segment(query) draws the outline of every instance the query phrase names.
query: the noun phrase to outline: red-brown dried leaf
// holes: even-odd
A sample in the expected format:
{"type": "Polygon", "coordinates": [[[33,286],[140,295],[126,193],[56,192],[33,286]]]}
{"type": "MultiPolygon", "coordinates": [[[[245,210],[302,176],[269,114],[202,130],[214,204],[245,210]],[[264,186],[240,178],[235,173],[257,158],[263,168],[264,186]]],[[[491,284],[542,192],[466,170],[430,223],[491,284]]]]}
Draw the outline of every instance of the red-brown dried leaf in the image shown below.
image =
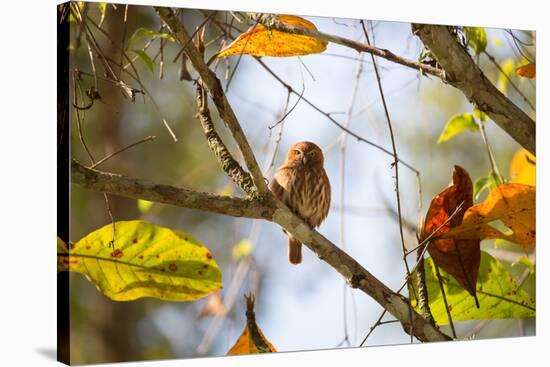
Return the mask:
{"type": "MultiPolygon", "coordinates": [[[[451,185],[433,198],[426,216],[421,233],[421,240],[427,237],[446,221],[463,202],[462,207],[448,223],[439,230],[438,235],[444,234],[452,228],[460,225],[467,209],[473,205],[473,185],[468,172],[459,166],[455,164],[451,185]]],[[[476,297],[476,285],[480,262],[480,240],[473,240],[437,239],[429,242],[428,251],[436,264],[442,269],[453,276],[472,296],[476,297]]]]}

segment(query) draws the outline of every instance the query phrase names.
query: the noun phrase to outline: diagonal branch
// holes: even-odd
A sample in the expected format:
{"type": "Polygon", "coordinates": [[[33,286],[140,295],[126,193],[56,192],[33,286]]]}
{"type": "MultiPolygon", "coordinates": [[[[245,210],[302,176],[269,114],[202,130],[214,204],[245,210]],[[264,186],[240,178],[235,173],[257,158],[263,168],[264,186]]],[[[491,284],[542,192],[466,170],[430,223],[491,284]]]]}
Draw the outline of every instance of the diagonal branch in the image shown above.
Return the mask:
{"type": "Polygon", "coordinates": [[[233,157],[216,131],[210,115],[206,93],[199,79],[196,83],[196,100],[198,108],[197,115],[201,123],[208,145],[218,160],[225,173],[244,191],[250,196],[254,197],[256,190],[252,179],[248,172],[244,171],[240,165],[233,157]]]}
{"type": "Polygon", "coordinates": [[[535,143],[536,139],[536,125],[534,121],[496,88],[485,76],[472,59],[467,50],[457,43],[446,26],[412,24],[413,31],[430,50],[445,71],[445,81],[463,92],[467,99],[488,115],[496,123],[521,145],[532,154],[536,153],[535,143]]]}
{"type": "Polygon", "coordinates": [[[411,330],[415,337],[422,341],[440,341],[451,339],[436,327],[430,324],[415,311],[412,311],[412,319],[410,319],[410,308],[408,299],[394,292],[364,268],[355,260],[342,250],[304,222],[279,201],[269,200],[260,203],[256,200],[221,196],[155,183],[111,173],[102,172],[90,169],[73,160],[72,167],[72,182],[87,189],[104,192],[131,198],[148,200],[186,208],[197,209],[219,214],[256,219],[263,219],[277,223],[302,242],[320,258],[340,273],[353,288],[357,288],[370,296],[401,322],[406,332],[411,330]]]}
{"type": "Polygon", "coordinates": [[[231,132],[243,156],[247,167],[250,172],[260,197],[266,196],[269,192],[265,179],[258,164],[250,146],[234,112],[233,111],[224,93],[219,80],[214,73],[206,64],[201,54],[191,41],[191,39],[184,27],[171,8],[155,7],[158,14],[162,20],[168,27],[172,34],[184,49],[185,53],[202,79],[203,85],[208,91],[219,112],[220,116],[231,132]]]}
{"type": "Polygon", "coordinates": [[[421,71],[426,74],[432,75],[442,79],[445,77],[445,72],[438,68],[399,56],[388,50],[379,48],[339,36],[321,32],[315,29],[311,29],[295,26],[282,22],[273,16],[267,15],[263,15],[256,13],[249,13],[249,18],[260,23],[269,28],[288,33],[307,36],[326,41],[342,45],[353,49],[359,52],[366,52],[383,58],[398,64],[417,70],[421,71]]]}

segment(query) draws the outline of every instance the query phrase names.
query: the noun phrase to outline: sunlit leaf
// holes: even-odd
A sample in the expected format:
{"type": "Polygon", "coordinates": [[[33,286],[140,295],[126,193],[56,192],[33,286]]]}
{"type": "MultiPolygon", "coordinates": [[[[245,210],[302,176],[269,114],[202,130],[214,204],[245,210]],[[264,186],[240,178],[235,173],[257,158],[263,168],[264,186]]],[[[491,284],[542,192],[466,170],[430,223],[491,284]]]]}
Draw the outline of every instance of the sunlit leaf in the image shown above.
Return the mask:
{"type": "Polygon", "coordinates": [[[236,342],[233,347],[229,350],[227,355],[240,355],[245,354],[266,353],[277,352],[273,346],[265,337],[256,323],[254,308],[254,298],[252,295],[248,296],[245,295],[246,305],[247,308],[246,313],[247,323],[241,335],[236,342]]]}
{"type": "MultiPolygon", "coordinates": [[[[216,57],[224,57],[239,54],[246,54],[258,56],[274,56],[281,57],[306,55],[310,54],[323,52],[326,48],[327,42],[311,37],[287,33],[272,29],[268,29],[261,24],[255,24],[242,34],[229,45],[218,53],[216,57]]],[[[301,17],[288,15],[277,15],[279,21],[295,26],[315,30],[317,29],[313,23],[301,17]]]]}
{"type": "Polygon", "coordinates": [[[484,113],[484,112],[480,110],[476,107],[473,111],[473,115],[477,118],[482,122],[484,122],[488,121],[488,115],[484,113]]]}
{"type": "Polygon", "coordinates": [[[132,48],[135,42],[136,42],[140,39],[146,37],[154,37],[163,38],[168,40],[174,43],[174,39],[170,34],[166,33],[162,33],[156,32],[146,28],[138,28],[129,39],[129,43],[128,48],[132,48]]]}
{"type": "Polygon", "coordinates": [[[468,40],[468,46],[472,48],[476,56],[486,50],[487,44],[487,37],[485,29],[481,27],[465,27],[466,32],[468,40]]]}
{"type": "Polygon", "coordinates": [[[147,213],[149,211],[153,204],[153,202],[145,200],[139,199],[137,201],[138,210],[143,214],[147,213]]]}
{"type": "Polygon", "coordinates": [[[220,196],[229,196],[233,194],[234,192],[234,187],[233,183],[229,182],[227,184],[223,186],[221,190],[217,191],[220,196]]]}
{"type": "Polygon", "coordinates": [[[519,66],[516,70],[516,74],[522,77],[531,79],[535,79],[536,77],[536,64],[534,63],[530,63],[525,65],[519,66]]]}
{"type": "MultiPolygon", "coordinates": [[[[442,271],[443,283],[448,305],[453,321],[517,318],[528,318],[535,317],[535,303],[525,291],[521,289],[501,263],[485,252],[481,252],[481,258],[477,286],[477,293],[480,307],[476,309],[474,299],[457,283],[455,279],[442,271]]],[[[426,282],[428,290],[429,305],[433,316],[438,325],[445,325],[449,322],[432,258],[425,259],[426,282]]],[[[417,307],[415,298],[411,297],[413,306],[417,307]]],[[[416,289],[416,279],[413,279],[412,283],[416,289]]],[[[415,272],[412,278],[417,278],[415,272]]]]}
{"type": "Polygon", "coordinates": [[[461,225],[454,227],[440,237],[443,238],[466,239],[490,239],[501,238],[519,244],[527,251],[532,250],[536,240],[536,222],[535,218],[536,208],[536,196],[535,187],[516,183],[508,183],[499,186],[491,192],[485,201],[470,208],[466,211],[461,225]],[[506,228],[511,229],[512,233],[497,229],[494,222],[501,222],[506,228]]]}
{"type": "MultiPolygon", "coordinates": [[[[420,236],[421,241],[433,234],[442,237],[455,227],[460,226],[463,216],[467,209],[473,205],[473,186],[468,172],[462,167],[455,165],[452,175],[452,183],[445,189],[433,198],[422,226],[420,236]]],[[[432,239],[428,245],[428,252],[438,266],[453,276],[463,288],[467,290],[475,299],[476,295],[475,285],[477,280],[480,257],[480,241],[476,239],[432,239]]]]}
{"type": "Polygon", "coordinates": [[[249,239],[243,239],[233,247],[232,252],[232,256],[234,260],[238,260],[242,258],[250,255],[253,251],[254,247],[252,243],[249,239]]]}
{"type": "Polygon", "coordinates": [[[471,113],[463,113],[454,115],[447,123],[438,140],[436,144],[439,144],[449,140],[458,134],[462,132],[467,130],[472,131],[479,131],[479,127],[471,113]]]}
{"type": "Polygon", "coordinates": [[[515,67],[515,63],[512,57],[504,60],[500,63],[500,67],[503,71],[498,73],[498,80],[497,87],[503,94],[507,94],[508,79],[514,74],[515,67]]]}
{"type": "Polygon", "coordinates": [[[511,182],[524,184],[527,185],[536,186],[536,157],[526,150],[521,147],[515,154],[511,162],[509,173],[511,180],[511,182]]]}
{"type": "Polygon", "coordinates": [[[476,201],[477,201],[482,193],[486,190],[490,192],[497,187],[500,183],[497,175],[492,169],[487,176],[481,177],[476,180],[474,184],[474,197],[476,201]]]}
{"type": "Polygon", "coordinates": [[[490,38],[492,42],[492,45],[496,48],[501,48],[503,46],[503,42],[499,37],[493,36],[491,37],[490,38]]]}
{"type": "Polygon", "coordinates": [[[99,11],[101,16],[100,19],[98,26],[101,27],[103,23],[105,16],[107,7],[107,3],[105,2],[101,2],[99,3],[98,4],[98,9],[99,11]]]}
{"type": "Polygon", "coordinates": [[[144,50],[139,49],[135,49],[131,51],[133,52],[144,62],[148,69],[152,72],[154,72],[154,62],[151,58],[144,50]]]}
{"type": "Polygon", "coordinates": [[[89,234],[73,245],[70,250],[58,244],[58,259],[68,266],[67,270],[84,274],[92,281],[103,294],[116,301],[129,301],[144,297],[151,297],[173,301],[189,301],[204,297],[222,286],[220,270],[208,249],[203,246],[187,233],[162,227],[142,220],[115,222],[116,234],[114,248],[110,246],[113,236],[113,226],[109,224],[89,234]]]}
{"type": "Polygon", "coordinates": [[[521,264],[525,266],[529,270],[529,274],[531,274],[531,275],[535,273],[535,266],[531,260],[526,256],[522,256],[517,260],[512,263],[512,266],[517,266],[515,265],[521,264]]]}

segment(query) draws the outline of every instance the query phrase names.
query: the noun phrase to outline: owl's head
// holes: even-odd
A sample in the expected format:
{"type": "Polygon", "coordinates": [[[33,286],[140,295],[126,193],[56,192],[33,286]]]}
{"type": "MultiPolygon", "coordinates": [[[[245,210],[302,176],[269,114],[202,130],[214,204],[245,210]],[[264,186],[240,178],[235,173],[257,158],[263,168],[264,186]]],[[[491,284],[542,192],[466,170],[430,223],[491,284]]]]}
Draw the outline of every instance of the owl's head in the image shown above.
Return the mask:
{"type": "Polygon", "coordinates": [[[308,166],[306,167],[318,166],[322,167],[324,162],[323,154],[321,150],[315,143],[307,141],[303,141],[295,143],[291,146],[287,154],[286,165],[297,166],[308,166]]]}

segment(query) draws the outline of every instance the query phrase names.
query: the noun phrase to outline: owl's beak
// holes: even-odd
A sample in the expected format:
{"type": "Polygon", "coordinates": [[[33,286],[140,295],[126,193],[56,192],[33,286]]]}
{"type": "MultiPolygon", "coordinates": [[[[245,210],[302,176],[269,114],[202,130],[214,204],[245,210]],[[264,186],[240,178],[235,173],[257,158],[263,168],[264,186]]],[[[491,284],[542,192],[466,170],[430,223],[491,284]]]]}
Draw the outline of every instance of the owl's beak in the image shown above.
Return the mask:
{"type": "Polygon", "coordinates": [[[307,165],[307,155],[303,155],[301,159],[303,165],[307,165]]]}

